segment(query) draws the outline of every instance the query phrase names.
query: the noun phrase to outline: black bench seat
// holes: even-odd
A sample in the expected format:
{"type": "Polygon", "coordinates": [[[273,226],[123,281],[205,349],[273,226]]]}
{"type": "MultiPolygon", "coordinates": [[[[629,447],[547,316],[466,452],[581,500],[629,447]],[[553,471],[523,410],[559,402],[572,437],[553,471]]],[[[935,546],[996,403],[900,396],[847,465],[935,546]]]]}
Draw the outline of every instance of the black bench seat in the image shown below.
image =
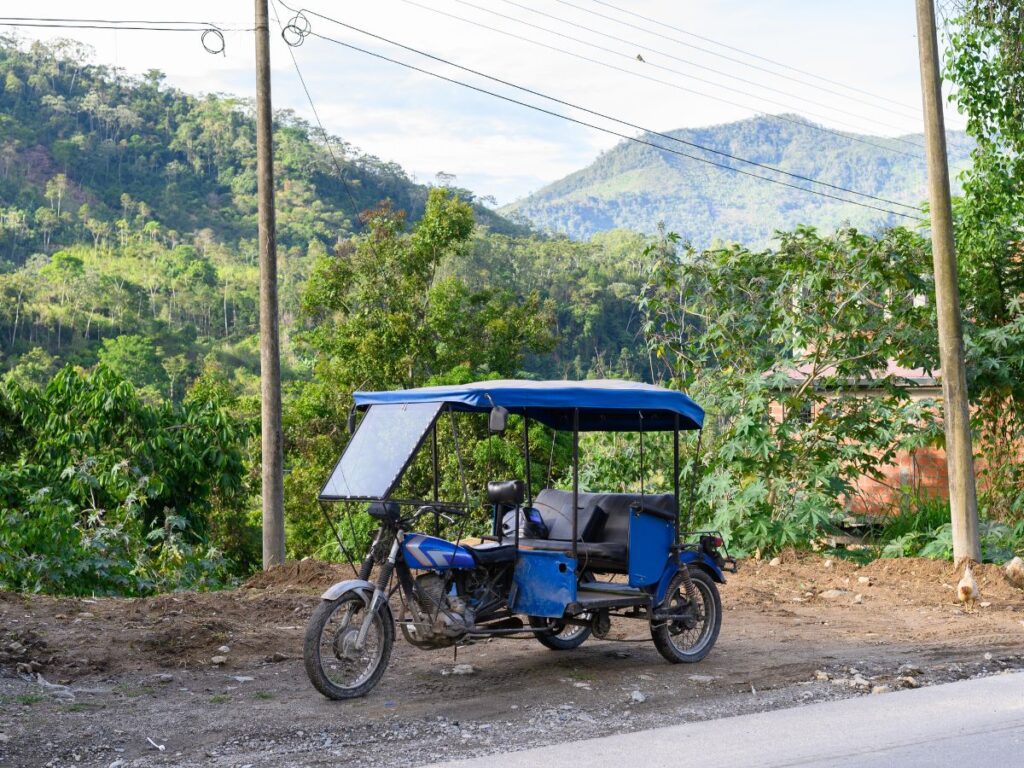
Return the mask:
{"type": "MultiPolygon", "coordinates": [[[[584,493],[578,493],[577,548],[581,567],[608,572],[628,573],[629,547],[629,517],[631,509],[639,506],[647,513],[669,520],[676,519],[676,503],[674,494],[584,493]]],[[[520,547],[541,550],[571,552],[573,527],[572,491],[543,489],[534,500],[534,506],[540,513],[549,531],[547,539],[525,538],[520,540],[520,547]]]]}

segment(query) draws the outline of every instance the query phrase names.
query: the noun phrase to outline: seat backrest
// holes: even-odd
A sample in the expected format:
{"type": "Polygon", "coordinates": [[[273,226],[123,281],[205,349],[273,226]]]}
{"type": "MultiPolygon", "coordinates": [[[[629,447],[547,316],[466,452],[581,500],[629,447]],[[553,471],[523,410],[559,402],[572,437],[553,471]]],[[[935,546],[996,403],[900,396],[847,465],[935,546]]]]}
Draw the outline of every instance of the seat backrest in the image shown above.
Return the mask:
{"type": "MultiPolygon", "coordinates": [[[[579,493],[579,506],[578,531],[582,541],[597,541],[614,542],[628,545],[630,509],[637,504],[654,514],[672,519],[676,513],[674,494],[648,494],[606,493],[579,493]]],[[[537,496],[534,505],[540,512],[549,530],[549,539],[572,541],[572,491],[544,489],[537,496]]]]}

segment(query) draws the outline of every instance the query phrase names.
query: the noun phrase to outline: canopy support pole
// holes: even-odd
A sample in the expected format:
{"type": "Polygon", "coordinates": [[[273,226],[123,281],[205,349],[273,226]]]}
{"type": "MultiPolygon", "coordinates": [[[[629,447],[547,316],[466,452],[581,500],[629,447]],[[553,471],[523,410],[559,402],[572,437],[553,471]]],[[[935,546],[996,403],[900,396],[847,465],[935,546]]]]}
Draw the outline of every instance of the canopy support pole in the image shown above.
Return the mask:
{"type": "MultiPolygon", "coordinates": [[[[432,428],[431,441],[432,475],[433,495],[433,502],[439,502],[439,477],[438,454],[438,446],[437,423],[436,418],[432,428]]],[[[440,522],[439,517],[436,513],[434,516],[434,536],[440,536],[440,522]]]]}
{"type": "Polygon", "coordinates": [[[579,488],[579,408],[574,408],[573,413],[573,487],[572,491],[573,501],[572,539],[573,541],[572,552],[574,560],[578,561],[578,510],[579,488]]]}
{"type": "Polygon", "coordinates": [[[674,549],[678,552],[680,545],[680,513],[681,509],[680,500],[680,457],[679,434],[679,417],[677,413],[674,418],[673,443],[673,471],[674,493],[676,508],[674,532],[674,549]]]}
{"type": "Polygon", "coordinates": [[[525,408],[523,412],[524,424],[524,441],[525,463],[526,494],[527,508],[532,508],[532,491],[531,462],[529,436],[529,417],[525,408]]]}
{"type": "Polygon", "coordinates": [[[689,499],[686,526],[686,531],[689,532],[690,527],[692,520],[695,501],[695,494],[697,474],[701,452],[703,429],[701,428],[698,432],[698,438],[695,452],[692,472],[690,480],[689,499]]]}

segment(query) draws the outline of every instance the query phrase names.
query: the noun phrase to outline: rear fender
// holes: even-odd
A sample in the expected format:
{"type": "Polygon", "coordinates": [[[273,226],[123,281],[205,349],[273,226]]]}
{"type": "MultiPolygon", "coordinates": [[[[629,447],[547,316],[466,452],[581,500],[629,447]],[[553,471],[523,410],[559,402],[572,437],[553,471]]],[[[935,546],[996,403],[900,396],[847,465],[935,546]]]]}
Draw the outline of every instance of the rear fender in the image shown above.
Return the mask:
{"type": "Polygon", "coordinates": [[[369,605],[375,588],[374,584],[368,581],[360,579],[351,579],[336,583],[326,590],[321,596],[322,600],[333,601],[339,598],[347,592],[356,592],[367,606],[369,605]]]}
{"type": "MultiPolygon", "coordinates": [[[[698,568],[703,570],[717,583],[724,584],[726,580],[719,566],[709,557],[705,553],[692,550],[685,550],[679,554],[679,562],[691,568],[698,568]]],[[[654,595],[656,605],[660,604],[664,599],[671,581],[678,572],[679,567],[670,562],[659,580],[654,595]]]]}

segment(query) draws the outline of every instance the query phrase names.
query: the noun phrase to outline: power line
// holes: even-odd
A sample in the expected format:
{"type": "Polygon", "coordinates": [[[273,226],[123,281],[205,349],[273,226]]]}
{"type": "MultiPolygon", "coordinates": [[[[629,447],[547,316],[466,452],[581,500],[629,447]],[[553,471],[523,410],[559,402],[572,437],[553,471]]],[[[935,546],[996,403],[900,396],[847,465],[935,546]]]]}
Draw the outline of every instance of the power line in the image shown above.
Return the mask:
{"type": "Polygon", "coordinates": [[[838,191],[917,211],[917,206],[859,191],[748,159],[733,154],[648,128],[541,92],[457,63],[453,61],[410,46],[312,11],[307,12],[333,22],[338,25],[369,37],[463,71],[570,108],[584,112],[637,130],[729,159],[803,181],[821,185],[838,191]]]}
{"type": "MultiPolygon", "coordinates": [[[[663,146],[658,144],[550,110],[452,78],[422,68],[310,30],[308,33],[318,38],[364,54],[449,83],[548,115],[665,152],[694,160],[716,167],[804,192],[896,216],[921,221],[920,217],[856,201],[753,173],[722,163],[663,146]]],[[[320,14],[309,11],[315,15],[325,18],[320,14]]]]}
{"type": "Polygon", "coordinates": [[[211,54],[224,54],[226,47],[224,32],[251,32],[254,28],[233,28],[223,27],[204,21],[178,21],[131,19],[90,19],[35,17],[0,17],[0,26],[9,26],[19,28],[74,29],[163,32],[176,32],[201,33],[200,41],[204,49],[211,54]],[[213,38],[213,44],[209,43],[207,38],[213,38]]]}
{"type": "Polygon", "coordinates": [[[632,76],[743,109],[752,111],[756,114],[763,114],[769,119],[790,123],[802,127],[825,133],[847,140],[867,145],[890,152],[920,159],[920,153],[913,153],[872,141],[862,136],[846,133],[783,114],[773,115],[729,99],[630,70],[581,54],[546,44],[537,40],[428,6],[412,0],[399,0],[399,2],[500,34],[529,43],[533,45],[632,76]]]}
{"type": "MultiPolygon", "coordinates": [[[[359,216],[360,206],[349,188],[348,181],[344,172],[334,152],[331,140],[320,118],[319,114],[300,68],[293,49],[294,45],[288,44],[288,51],[312,112],[321,132],[323,140],[332,159],[344,189],[353,207],[353,214],[359,216]]],[[[277,9],[277,3],[271,0],[274,11],[275,19],[281,31],[282,37],[284,40],[285,27],[281,22],[277,9]]]]}
{"type": "MultiPolygon", "coordinates": [[[[604,0],[592,0],[596,3],[622,13],[715,45],[722,47],[785,69],[883,101],[908,109],[909,107],[901,102],[825,77],[705,36],[697,34],[661,21],[617,6],[604,0]]],[[[564,0],[555,0],[561,4],[619,23],[710,54],[722,58],[806,85],[820,88],[836,95],[843,95],[831,90],[817,86],[781,73],[777,73],[750,63],[723,54],[690,44],[597,12],[564,0]]]]}
{"type": "MultiPolygon", "coordinates": [[[[854,112],[842,108],[826,105],[811,98],[777,88],[726,72],[649,46],[643,43],[627,39],[542,11],[512,0],[501,0],[507,4],[537,14],[569,26],[586,31],[631,47],[638,51],[649,52],[740,82],[800,100],[821,108],[864,119],[863,112],[854,112]]],[[[643,63],[649,66],[730,90],[743,95],[765,100],[782,107],[792,109],[789,105],[762,96],[708,80],[668,67],[662,66],[646,58],[643,63]]],[[[463,0],[455,0],[457,3],[500,16],[551,34],[563,36],[560,32],[535,25],[498,13],[463,0]]],[[[625,58],[633,59],[634,55],[626,54],[566,35],[566,39],[603,50],[625,58]]],[[[904,126],[895,125],[875,119],[868,121],[885,127],[905,131],[904,126]]],[[[921,145],[902,139],[897,139],[919,149],[921,145]]],[[[807,114],[825,119],[831,119],[821,115],[808,112],[807,114]]],[[[842,123],[850,127],[850,123],[842,123]]]]}

